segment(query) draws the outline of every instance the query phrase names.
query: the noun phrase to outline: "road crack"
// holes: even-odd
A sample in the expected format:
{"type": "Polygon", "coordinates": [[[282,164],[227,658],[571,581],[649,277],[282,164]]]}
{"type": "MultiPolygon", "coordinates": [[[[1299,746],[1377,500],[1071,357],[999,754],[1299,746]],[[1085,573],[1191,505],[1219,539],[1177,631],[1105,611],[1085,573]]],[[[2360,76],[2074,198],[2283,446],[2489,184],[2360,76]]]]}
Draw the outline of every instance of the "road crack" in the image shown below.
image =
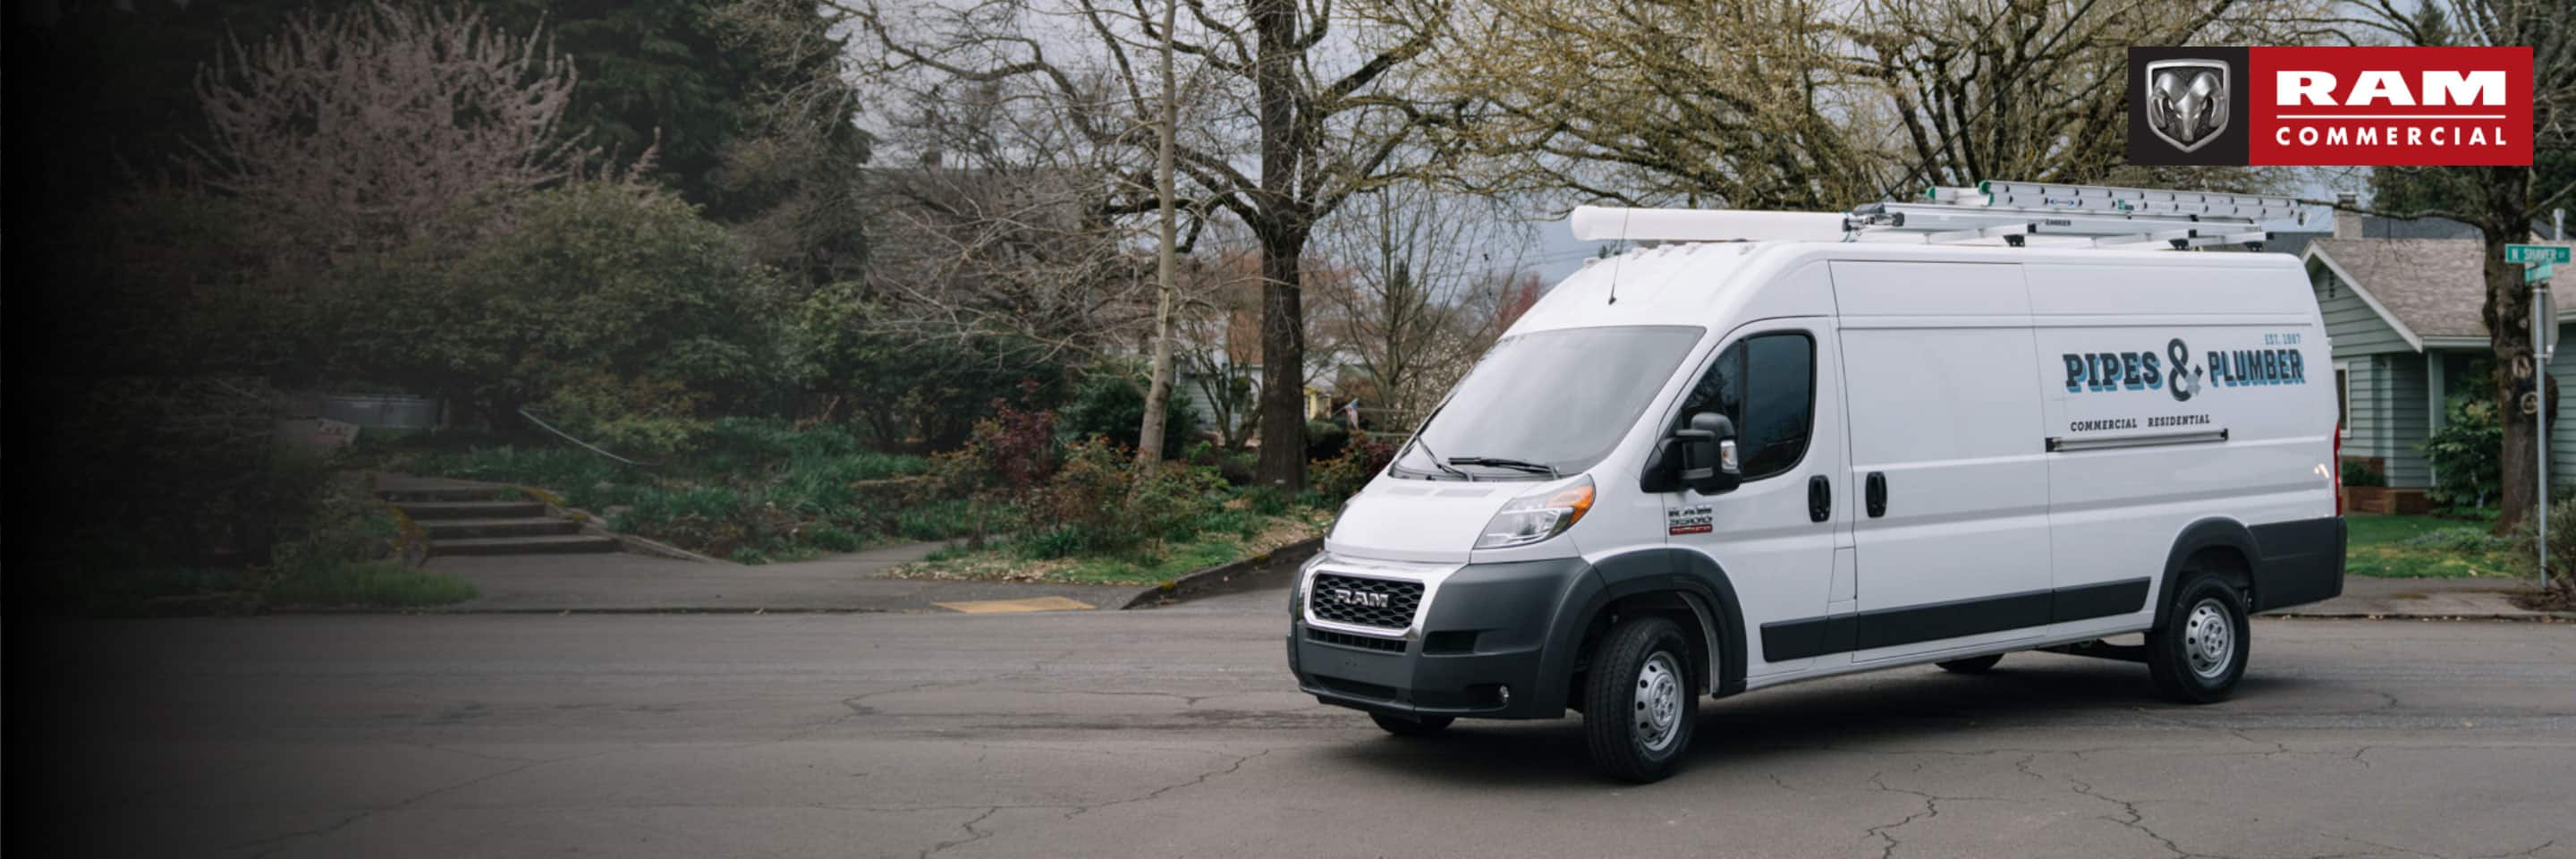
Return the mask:
{"type": "Polygon", "coordinates": [[[1157,799],[1172,791],[1204,783],[1214,778],[1235,773],[1252,760],[1266,755],[1275,750],[1266,748],[1255,753],[1236,757],[1225,766],[1209,770],[1187,780],[1157,788],[1144,795],[1102,803],[1079,805],[1062,817],[1068,820],[1094,810],[1121,805],[1145,802],[1157,799]]]}
{"type": "Polygon", "coordinates": [[[948,849],[981,840],[996,833],[978,830],[976,826],[1001,811],[1005,806],[989,806],[979,815],[961,824],[961,828],[968,834],[967,838],[941,842],[926,849],[917,854],[916,859],[925,859],[932,855],[948,849]]]}

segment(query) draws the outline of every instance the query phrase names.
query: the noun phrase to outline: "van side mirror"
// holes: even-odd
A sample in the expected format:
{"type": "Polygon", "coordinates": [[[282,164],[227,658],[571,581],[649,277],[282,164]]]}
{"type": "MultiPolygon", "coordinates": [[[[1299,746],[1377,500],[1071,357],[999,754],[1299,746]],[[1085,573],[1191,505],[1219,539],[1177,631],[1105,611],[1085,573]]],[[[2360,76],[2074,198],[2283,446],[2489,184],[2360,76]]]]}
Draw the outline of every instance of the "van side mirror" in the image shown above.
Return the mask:
{"type": "Polygon", "coordinates": [[[1691,416],[1687,428],[1675,431],[1659,445],[1640,487],[1649,492],[1670,492],[1686,486],[1703,494],[1712,495],[1731,491],[1741,484],[1741,476],[1735,428],[1729,418],[1717,413],[1705,412],[1691,416]]]}

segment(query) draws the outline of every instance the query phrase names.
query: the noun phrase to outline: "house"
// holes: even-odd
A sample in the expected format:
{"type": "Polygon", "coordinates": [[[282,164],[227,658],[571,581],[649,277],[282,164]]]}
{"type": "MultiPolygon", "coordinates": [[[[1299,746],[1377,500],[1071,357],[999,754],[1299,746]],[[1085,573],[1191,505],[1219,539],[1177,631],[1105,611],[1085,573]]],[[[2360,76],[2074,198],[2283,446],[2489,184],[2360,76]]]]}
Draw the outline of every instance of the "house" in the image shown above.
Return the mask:
{"type": "MultiPolygon", "coordinates": [[[[2474,226],[2438,219],[2408,221],[2338,213],[2332,234],[2293,236],[2287,248],[2304,258],[2330,339],[2341,408],[2345,460],[2369,462],[2387,477],[2386,512],[2422,512],[2430,506],[2425,491],[2435,483],[2434,471],[2421,446],[2444,422],[2448,400],[2480,383],[2470,375],[2492,353],[2483,315],[2484,285],[2482,236],[2474,226]]],[[[2576,486],[2576,420],[2560,421],[2549,440],[2552,488],[2576,486]]],[[[2567,395],[2576,395],[2576,348],[2561,349],[2549,369],[2567,395]]],[[[2560,313],[2562,331],[2574,317],[2560,313]]]]}

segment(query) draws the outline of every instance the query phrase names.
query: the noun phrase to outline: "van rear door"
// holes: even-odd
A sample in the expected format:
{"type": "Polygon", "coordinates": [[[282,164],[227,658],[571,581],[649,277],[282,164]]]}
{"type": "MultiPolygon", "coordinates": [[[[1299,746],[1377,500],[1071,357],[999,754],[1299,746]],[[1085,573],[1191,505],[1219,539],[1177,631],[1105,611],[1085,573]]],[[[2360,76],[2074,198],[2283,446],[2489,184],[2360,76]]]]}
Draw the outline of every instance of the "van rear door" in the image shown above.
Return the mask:
{"type": "Polygon", "coordinates": [[[2012,263],[1882,262],[1837,261],[1831,267],[1838,301],[1851,460],[1849,485],[1860,489],[1862,506],[1853,537],[1857,553],[1857,613],[1827,625],[1850,627],[1829,637],[1848,638],[1853,661],[1865,662],[2036,637],[2048,623],[2052,575],[2049,533],[2049,472],[2040,438],[2042,398],[2029,380],[2036,352],[2022,267],[2012,263]]]}

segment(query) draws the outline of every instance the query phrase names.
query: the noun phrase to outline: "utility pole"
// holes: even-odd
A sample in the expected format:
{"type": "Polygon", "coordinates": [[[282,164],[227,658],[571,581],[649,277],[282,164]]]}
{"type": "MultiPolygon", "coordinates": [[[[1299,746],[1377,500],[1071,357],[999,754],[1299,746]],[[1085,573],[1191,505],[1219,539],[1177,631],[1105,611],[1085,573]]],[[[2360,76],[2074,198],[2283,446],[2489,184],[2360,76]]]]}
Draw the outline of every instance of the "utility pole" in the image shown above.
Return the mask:
{"type": "Polygon", "coordinates": [[[1173,373],[1171,344],[1175,298],[1176,230],[1174,178],[1177,111],[1174,66],[1174,45],[1178,0],[1167,0],[1162,26],[1160,67],[1161,87],[1157,126],[1159,148],[1156,175],[1159,209],[1158,282],[1151,378],[1140,429],[1136,466],[1140,472],[1158,465],[1162,456],[1173,373]]]}

